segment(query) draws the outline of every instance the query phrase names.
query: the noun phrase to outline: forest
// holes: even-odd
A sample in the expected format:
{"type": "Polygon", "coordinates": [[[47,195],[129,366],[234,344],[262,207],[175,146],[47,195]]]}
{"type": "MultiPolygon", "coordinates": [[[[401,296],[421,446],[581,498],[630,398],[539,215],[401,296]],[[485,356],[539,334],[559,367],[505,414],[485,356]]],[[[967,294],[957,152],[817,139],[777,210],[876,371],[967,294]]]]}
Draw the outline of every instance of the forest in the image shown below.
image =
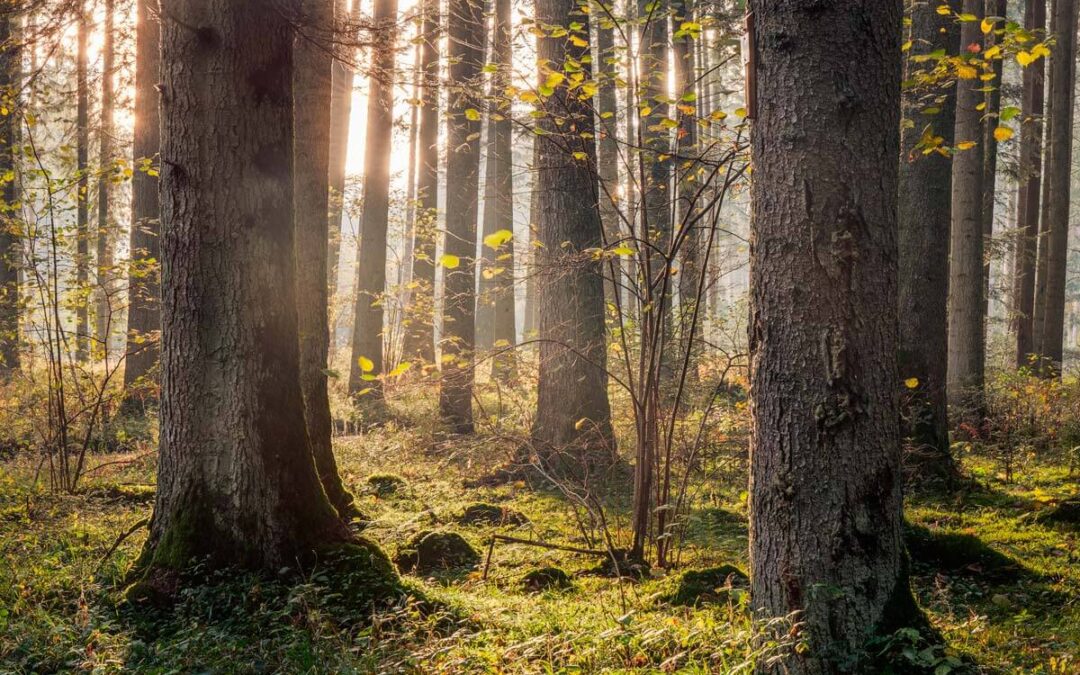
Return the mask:
{"type": "Polygon", "coordinates": [[[0,0],[0,673],[373,673],[1080,674],[1080,222],[1071,214],[1080,156],[1074,149],[1080,0],[0,0]]]}

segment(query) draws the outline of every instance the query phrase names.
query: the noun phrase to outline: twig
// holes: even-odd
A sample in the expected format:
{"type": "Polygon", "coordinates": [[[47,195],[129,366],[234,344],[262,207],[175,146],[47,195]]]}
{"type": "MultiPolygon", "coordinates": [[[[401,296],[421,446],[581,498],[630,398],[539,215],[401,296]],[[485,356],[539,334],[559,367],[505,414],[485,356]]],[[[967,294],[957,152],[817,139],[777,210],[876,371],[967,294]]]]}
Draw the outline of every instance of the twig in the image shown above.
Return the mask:
{"type": "Polygon", "coordinates": [[[104,564],[125,540],[140,529],[148,525],[151,519],[147,517],[138,521],[129,529],[118,537],[104,556],[99,562],[95,569],[93,576],[96,576],[104,564]]]}

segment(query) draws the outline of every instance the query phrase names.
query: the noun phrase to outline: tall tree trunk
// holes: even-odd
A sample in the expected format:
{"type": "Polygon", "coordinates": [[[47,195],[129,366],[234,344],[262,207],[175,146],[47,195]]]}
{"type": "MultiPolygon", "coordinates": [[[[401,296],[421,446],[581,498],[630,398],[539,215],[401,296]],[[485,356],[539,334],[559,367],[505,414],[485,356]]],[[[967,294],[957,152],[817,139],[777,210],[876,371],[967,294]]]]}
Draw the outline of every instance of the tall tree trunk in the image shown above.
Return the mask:
{"type": "Polygon", "coordinates": [[[86,362],[90,354],[89,345],[90,333],[88,300],[89,286],[89,240],[90,236],[88,202],[89,177],[88,166],[89,142],[89,97],[87,73],[88,63],[88,18],[84,0],[79,0],[77,5],[78,17],[76,67],[76,240],[76,360],[81,363],[86,362]]]}
{"type": "MultiPolygon", "coordinates": [[[[798,613],[810,650],[791,654],[762,672],[799,674],[844,672],[841,661],[861,653],[868,639],[917,622],[919,615],[909,587],[901,530],[900,450],[897,397],[897,163],[881,159],[899,156],[902,3],[849,0],[809,6],[796,0],[755,0],[758,113],[752,139],[751,309],[750,326],[752,413],[750,507],[752,598],[768,619],[798,613]]],[[[846,662],[852,672],[871,672],[846,662]]]]}
{"type": "Polygon", "coordinates": [[[110,219],[110,187],[112,174],[113,148],[113,124],[114,30],[114,0],[105,0],[102,54],[101,117],[99,133],[98,191],[96,241],[96,280],[94,292],[95,304],[95,353],[101,357],[107,357],[109,336],[113,314],[111,306],[113,286],[112,282],[113,266],[113,225],[110,219]]]}
{"type": "MultiPolygon", "coordinates": [[[[293,189],[293,18],[267,8],[262,0],[167,0],[162,25],[162,133],[163,309],[161,446],[154,517],[141,564],[153,571],[181,568],[191,556],[209,556],[212,565],[236,564],[272,570],[310,560],[318,552],[350,542],[351,536],[326,497],[318,475],[306,429],[300,369],[293,189]]],[[[371,579],[391,583],[395,577],[385,557],[369,550],[369,563],[380,575],[371,579]]]]}
{"type": "MultiPolygon", "coordinates": [[[[594,74],[598,88],[594,104],[597,116],[597,176],[600,186],[598,196],[605,244],[610,245],[621,237],[622,229],[619,212],[619,163],[617,89],[618,74],[617,70],[618,54],[615,48],[615,23],[613,18],[614,6],[610,0],[602,0],[591,7],[590,18],[595,39],[594,74]]],[[[616,305],[622,259],[617,259],[604,265],[605,283],[605,302],[611,305],[616,305]]]]}
{"type": "Polygon", "coordinates": [[[445,256],[444,275],[442,352],[444,364],[440,393],[440,415],[454,433],[473,433],[472,401],[474,377],[473,358],[475,331],[475,268],[478,191],[480,119],[474,92],[478,86],[484,57],[484,38],[485,24],[482,4],[473,0],[450,0],[448,8],[449,60],[449,85],[446,150],[447,154],[447,180],[445,256]]]}
{"type": "Polygon", "coordinates": [[[435,363],[434,337],[435,313],[434,293],[437,226],[439,149],[438,144],[439,116],[439,54],[440,10],[438,0],[424,0],[420,64],[423,88],[420,104],[418,137],[419,151],[419,170],[417,178],[418,217],[414,227],[414,248],[411,260],[412,274],[408,320],[403,352],[406,359],[416,358],[426,363],[435,363]]]}
{"type": "MultiPolygon", "coordinates": [[[[1017,202],[1017,238],[1013,280],[1013,299],[1012,316],[1016,346],[1016,363],[1018,367],[1029,365],[1031,354],[1035,352],[1033,322],[1041,189],[1045,59],[1040,58],[1023,69],[1022,114],[1019,166],[1019,190],[1017,202]]],[[[1046,0],[1026,0],[1024,25],[1028,32],[1039,34],[1045,29],[1046,0]]]]}
{"type": "Polygon", "coordinates": [[[9,9],[0,16],[0,95],[10,114],[0,117],[0,175],[12,177],[4,179],[0,196],[3,207],[0,218],[0,383],[20,368],[20,292],[19,277],[21,265],[21,222],[14,207],[19,198],[17,172],[20,114],[17,103],[21,86],[22,72],[21,64],[22,56],[18,26],[20,16],[9,9]]]}
{"type": "MultiPolygon", "coordinates": [[[[1054,136],[1055,119],[1049,107],[1054,98],[1054,78],[1049,78],[1046,85],[1046,113],[1044,117],[1042,170],[1041,199],[1038,209],[1038,232],[1036,249],[1035,280],[1032,319],[1032,334],[1033,352],[1031,363],[1040,374],[1045,374],[1046,361],[1042,351],[1044,344],[1043,330],[1045,326],[1046,297],[1048,278],[1048,271],[1050,203],[1050,184],[1049,173],[1052,162],[1052,148],[1051,140],[1054,136]]],[[[1051,21],[1048,34],[1053,35],[1054,28],[1051,21]]],[[[1049,77],[1050,65],[1046,65],[1049,77]]]]}
{"type": "MultiPolygon", "coordinates": [[[[481,295],[491,304],[490,345],[498,350],[492,362],[493,377],[504,383],[512,379],[514,374],[514,353],[511,349],[516,341],[514,291],[514,242],[512,238],[493,246],[490,238],[503,229],[513,233],[512,125],[510,105],[504,92],[512,80],[511,0],[494,0],[495,23],[493,33],[491,62],[498,68],[491,76],[490,100],[494,102],[488,116],[488,146],[483,227],[484,266],[481,272],[481,295]]],[[[477,314],[478,325],[483,315],[478,301],[477,314]]]]}
{"type": "MultiPolygon", "coordinates": [[[[949,242],[951,221],[952,159],[929,149],[923,138],[940,137],[943,149],[953,147],[956,106],[955,85],[950,80],[933,91],[913,88],[904,95],[904,116],[913,123],[902,130],[899,176],[899,344],[898,363],[902,381],[917,380],[913,388],[905,388],[903,417],[912,447],[905,462],[916,476],[952,479],[956,471],[949,446],[946,389],[948,356],[948,330],[947,309],[949,274],[949,242]],[[935,115],[923,115],[928,99],[940,110],[935,115]]],[[[959,26],[952,15],[941,16],[931,4],[917,3],[912,6],[909,38],[912,45],[907,55],[905,81],[913,81],[922,67],[915,58],[943,48],[948,55],[959,52],[959,26]]],[[[925,68],[932,69],[937,65],[931,60],[925,68]]]]}
{"type": "Polygon", "coordinates": [[[529,238],[524,260],[526,279],[523,334],[527,340],[536,336],[538,326],[537,313],[536,253],[537,231],[540,210],[538,176],[539,140],[537,136],[533,134],[532,141],[532,161],[530,167],[529,238]]]}
{"type": "MultiPolygon", "coordinates": [[[[998,163],[998,142],[995,133],[1000,115],[1003,79],[1003,58],[995,58],[988,63],[994,78],[984,84],[990,90],[985,93],[985,117],[988,121],[984,124],[982,143],[984,149],[983,202],[982,206],[984,249],[990,251],[992,245],[996,206],[996,194],[998,163]]],[[[1007,9],[1007,0],[985,0],[985,10],[987,19],[994,20],[994,28],[984,36],[984,53],[999,43],[1000,37],[996,31],[1003,30],[1007,9]]],[[[990,301],[991,255],[984,255],[983,276],[984,294],[983,313],[988,326],[990,312],[990,301]]]]}
{"type": "MultiPolygon", "coordinates": [[[[561,81],[544,100],[544,113],[537,121],[539,127],[536,175],[539,208],[537,253],[539,346],[538,399],[531,437],[544,455],[569,450],[574,463],[611,463],[615,452],[607,387],[603,266],[588,250],[602,244],[602,225],[597,200],[595,127],[592,106],[568,88],[569,80],[561,81]]],[[[577,40],[558,37],[538,37],[538,61],[543,65],[538,79],[542,89],[550,81],[551,68],[571,60],[582,65],[585,81],[590,78],[588,28],[573,33],[577,40]]],[[[537,21],[542,25],[565,25],[577,6],[575,0],[536,0],[537,21]]]]}
{"type": "Polygon", "coordinates": [[[358,515],[352,496],[345,488],[338,472],[332,446],[332,421],[328,393],[327,361],[329,344],[327,271],[328,241],[329,168],[332,85],[332,43],[334,32],[334,0],[303,0],[298,33],[294,45],[293,95],[295,103],[293,113],[293,204],[296,256],[300,378],[307,432],[319,477],[329,500],[343,519],[358,515]]]}
{"type": "Polygon", "coordinates": [[[701,165],[698,158],[696,103],[697,99],[695,87],[697,78],[694,67],[696,50],[691,31],[680,27],[694,20],[690,0],[677,0],[673,3],[675,12],[673,16],[673,57],[678,127],[676,133],[677,160],[675,166],[677,196],[675,232],[685,231],[685,239],[679,248],[680,260],[678,279],[679,297],[678,335],[681,343],[680,348],[690,351],[687,376],[690,381],[697,381],[697,368],[701,339],[689,334],[701,324],[694,318],[699,300],[698,292],[702,271],[702,223],[686,228],[693,214],[701,210],[704,199],[698,201],[697,194],[701,186],[701,178],[698,174],[701,165]]]}
{"type": "Polygon", "coordinates": [[[1062,363],[1068,247],[1073,135],[1077,16],[1077,0],[1054,0],[1051,30],[1057,40],[1050,58],[1050,84],[1049,116],[1052,121],[1048,138],[1048,156],[1046,178],[1048,189],[1046,235],[1046,290],[1043,300],[1041,343],[1036,344],[1037,352],[1044,361],[1044,369],[1049,373],[1060,374],[1062,363]]]}
{"type": "Polygon", "coordinates": [[[363,192],[364,200],[357,254],[357,283],[348,392],[353,397],[363,395],[365,402],[382,403],[384,299],[386,284],[386,261],[389,208],[390,158],[392,148],[397,0],[376,0],[373,17],[372,45],[373,65],[369,80],[363,192]]]}
{"type": "Polygon", "coordinates": [[[128,321],[125,369],[124,373],[125,409],[138,411],[145,400],[156,397],[157,368],[159,355],[160,314],[159,233],[158,153],[160,142],[159,94],[157,88],[160,81],[160,32],[158,0],[138,0],[137,9],[133,133],[132,222],[130,237],[130,261],[128,277],[128,321]]]}
{"type": "MultiPolygon", "coordinates": [[[[953,157],[951,248],[949,295],[948,369],[947,391],[950,402],[957,406],[961,416],[976,414],[981,405],[984,376],[985,339],[983,265],[984,250],[983,239],[982,192],[984,165],[983,124],[981,106],[983,102],[982,81],[975,75],[957,78],[956,117],[954,139],[957,146],[963,143],[974,142],[974,146],[957,152],[953,157]]],[[[961,22],[960,45],[979,44],[982,37],[979,20],[961,22]]],[[[963,0],[963,12],[981,18],[984,12],[983,0],[963,0]]],[[[975,60],[970,51],[964,50],[961,58],[975,60]]]]}

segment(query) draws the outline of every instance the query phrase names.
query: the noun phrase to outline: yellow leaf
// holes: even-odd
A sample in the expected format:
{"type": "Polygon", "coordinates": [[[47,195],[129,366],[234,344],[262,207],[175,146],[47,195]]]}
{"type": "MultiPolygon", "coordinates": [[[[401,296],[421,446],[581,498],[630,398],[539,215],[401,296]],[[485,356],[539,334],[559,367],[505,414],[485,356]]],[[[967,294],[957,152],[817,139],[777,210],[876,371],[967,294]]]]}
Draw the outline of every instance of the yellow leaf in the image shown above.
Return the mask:
{"type": "Polygon", "coordinates": [[[957,143],[955,147],[959,150],[966,150],[974,147],[978,144],[974,141],[962,141],[964,142],[957,143]]]}
{"type": "Polygon", "coordinates": [[[1029,65],[1037,59],[1030,53],[1025,51],[1021,51],[1016,54],[1017,61],[1023,68],[1029,65]]]}
{"type": "Polygon", "coordinates": [[[578,47],[588,47],[588,42],[580,37],[576,35],[572,35],[570,38],[570,42],[574,45],[578,47]]]}
{"type": "Polygon", "coordinates": [[[734,113],[737,117],[741,118],[745,118],[748,113],[744,107],[740,107],[735,109],[734,113]]]}
{"type": "Polygon", "coordinates": [[[522,102],[530,104],[537,102],[539,98],[535,92],[529,91],[524,91],[520,93],[519,98],[522,102]]]}
{"type": "Polygon", "coordinates": [[[1002,50],[1000,45],[994,45],[986,50],[983,55],[984,59],[989,60],[995,58],[1000,55],[1002,50]]]}
{"type": "Polygon", "coordinates": [[[981,22],[980,27],[983,34],[989,34],[993,29],[995,24],[994,20],[988,18],[984,18],[981,22]]]}
{"type": "Polygon", "coordinates": [[[974,79],[978,77],[978,70],[974,67],[967,65],[956,65],[957,76],[961,79],[974,79]]]}
{"type": "Polygon", "coordinates": [[[445,254],[440,258],[440,263],[444,268],[451,269],[457,268],[460,264],[460,257],[450,254],[445,254]]]}
{"type": "Polygon", "coordinates": [[[942,4],[944,5],[939,5],[936,9],[937,14],[944,16],[951,14],[951,8],[946,4],[942,4]]]}
{"type": "Polygon", "coordinates": [[[909,389],[914,389],[919,386],[919,382],[918,378],[913,377],[905,380],[904,382],[905,386],[909,389]]]}
{"type": "Polygon", "coordinates": [[[476,109],[470,108],[464,111],[465,116],[468,120],[473,121],[479,121],[481,118],[480,113],[476,109]]]}
{"type": "Polygon", "coordinates": [[[374,369],[374,365],[373,361],[366,357],[360,356],[357,360],[358,364],[363,372],[369,372],[374,369]]]}
{"type": "Polygon", "coordinates": [[[909,51],[913,44],[912,40],[908,40],[902,46],[900,51],[905,52],[909,51]]]}
{"type": "Polygon", "coordinates": [[[402,361],[392,370],[388,374],[388,376],[393,377],[399,376],[407,371],[411,368],[412,364],[407,361],[402,361]]]}
{"type": "Polygon", "coordinates": [[[999,142],[1004,142],[1009,140],[1013,137],[1014,133],[1010,127],[1004,126],[998,126],[993,133],[995,140],[999,142]]]}
{"type": "Polygon", "coordinates": [[[573,153],[573,158],[578,161],[583,161],[587,160],[588,156],[585,152],[578,151],[573,153]]]}
{"type": "Polygon", "coordinates": [[[619,256],[625,257],[632,256],[634,253],[633,249],[625,245],[623,245],[612,249],[612,253],[619,256]]]}
{"type": "Polygon", "coordinates": [[[484,245],[492,249],[498,249],[505,243],[513,239],[513,234],[511,230],[507,229],[501,229],[484,237],[483,240],[484,245]]]}
{"type": "Polygon", "coordinates": [[[580,418],[575,424],[575,430],[579,430],[583,429],[589,420],[586,418],[580,418]]]}

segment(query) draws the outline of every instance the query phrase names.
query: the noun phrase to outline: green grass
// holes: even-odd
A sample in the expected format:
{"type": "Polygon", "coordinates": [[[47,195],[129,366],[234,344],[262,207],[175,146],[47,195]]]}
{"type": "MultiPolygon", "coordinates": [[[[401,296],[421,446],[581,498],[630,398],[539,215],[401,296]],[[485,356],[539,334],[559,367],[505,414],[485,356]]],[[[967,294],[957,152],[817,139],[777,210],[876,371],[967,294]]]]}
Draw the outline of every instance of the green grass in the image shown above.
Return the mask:
{"type": "MultiPolygon", "coordinates": [[[[32,485],[36,465],[28,457],[0,463],[0,672],[369,672],[518,673],[625,672],[748,672],[752,661],[776,646],[755,641],[760,632],[739,603],[745,594],[731,593],[727,604],[692,607],[666,604],[684,570],[729,564],[746,570],[745,476],[739,469],[716,473],[697,490],[679,570],[637,583],[577,574],[597,564],[594,557],[507,543],[496,543],[487,580],[480,571],[435,578],[406,577],[407,583],[427,600],[366,613],[349,610],[330,576],[307,570],[299,584],[294,577],[260,578],[238,573],[217,573],[187,591],[169,612],[121,603],[122,578],[138,553],[145,531],[132,536],[103,564],[102,559],[119,535],[151,512],[143,488],[114,488],[153,482],[153,457],[95,456],[91,465],[130,459],[95,472],[80,496],[52,495],[32,485]],[[544,567],[559,567],[574,576],[572,587],[534,593],[522,587],[522,576],[544,567]]],[[[908,518],[934,536],[969,535],[1018,565],[1015,575],[1003,578],[976,566],[953,565],[945,572],[916,563],[913,578],[920,601],[957,654],[972,658],[985,673],[1080,673],[1080,567],[1076,531],[1037,524],[1035,514],[1047,504],[1080,489],[1062,467],[1029,465],[1010,486],[1003,483],[988,462],[972,456],[965,465],[982,488],[951,499],[924,497],[909,499],[908,518]]],[[[491,532],[585,547],[597,545],[586,537],[563,496],[519,483],[492,488],[465,489],[463,482],[500,464],[512,450],[490,428],[470,442],[436,443],[427,426],[390,425],[360,437],[340,439],[337,444],[342,475],[371,522],[365,533],[393,555],[418,532],[445,528],[461,533],[485,557],[491,532]],[[465,507],[480,501],[524,513],[529,522],[518,526],[463,525],[456,522],[465,507]],[[405,487],[390,493],[369,489],[368,476],[389,473],[404,479],[405,487]]]]}

